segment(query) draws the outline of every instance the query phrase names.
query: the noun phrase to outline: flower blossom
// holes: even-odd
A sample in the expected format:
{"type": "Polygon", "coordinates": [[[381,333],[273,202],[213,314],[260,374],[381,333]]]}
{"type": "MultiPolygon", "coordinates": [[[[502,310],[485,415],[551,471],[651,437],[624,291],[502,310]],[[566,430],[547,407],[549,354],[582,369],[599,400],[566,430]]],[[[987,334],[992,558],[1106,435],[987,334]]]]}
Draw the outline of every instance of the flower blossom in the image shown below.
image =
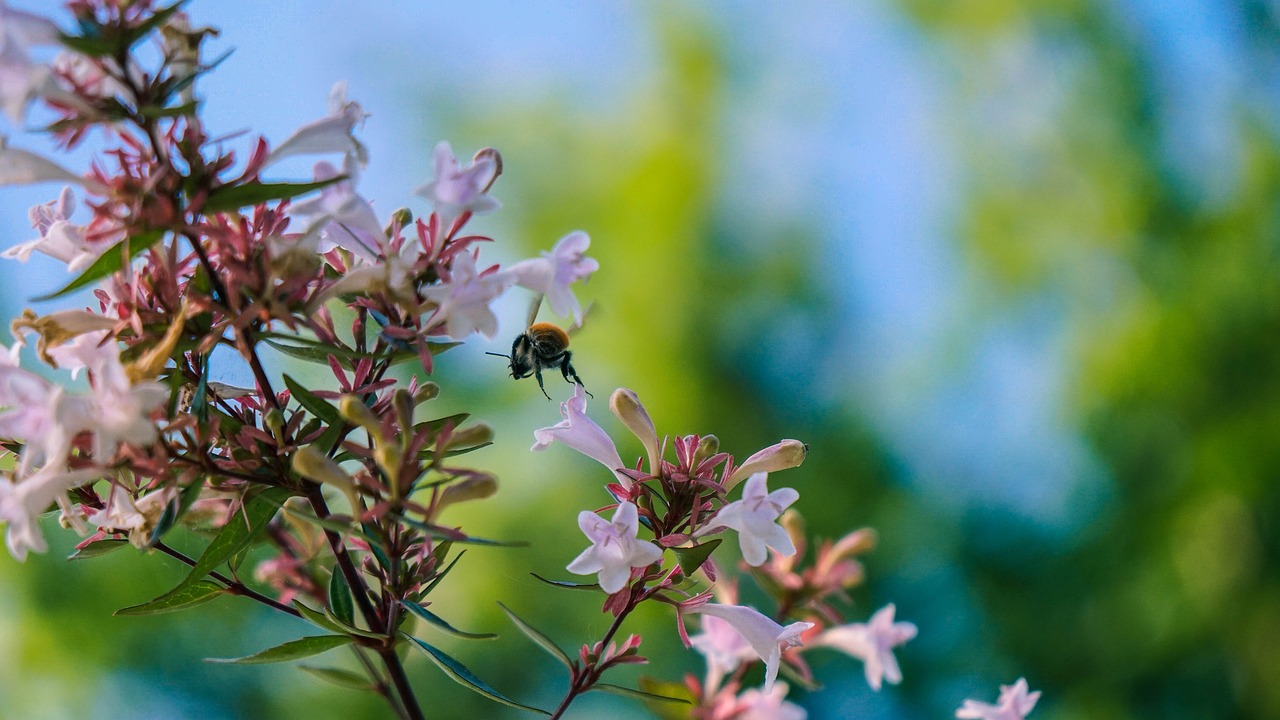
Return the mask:
{"type": "Polygon", "coordinates": [[[545,295],[553,311],[561,316],[572,316],[576,326],[582,323],[582,308],[569,286],[579,280],[585,280],[600,267],[597,260],[585,256],[585,252],[590,243],[590,238],[585,232],[575,231],[561,238],[550,252],[544,252],[541,257],[521,261],[510,268],[518,285],[545,295]]]}
{"type": "Polygon", "coordinates": [[[57,44],[59,33],[57,26],[47,18],[10,8],[0,0],[0,108],[16,123],[21,123],[24,119],[28,102],[51,82],[51,73],[47,67],[32,62],[27,51],[32,46],[57,44]]]}
{"type": "Polygon", "coordinates": [[[767,548],[773,548],[779,555],[786,556],[795,555],[796,549],[789,535],[777,521],[786,509],[799,498],[798,492],[791,488],[784,488],[769,492],[767,488],[767,473],[758,473],[751,476],[745,485],[742,499],[727,504],[699,530],[694,535],[701,536],[726,528],[732,529],[738,532],[740,548],[744,559],[750,566],[759,567],[767,560],[767,548]]]}
{"type": "Polygon", "coordinates": [[[501,171],[500,161],[496,157],[496,153],[480,153],[467,168],[461,167],[448,143],[441,140],[434,149],[435,178],[417,189],[415,193],[431,202],[440,218],[442,228],[447,232],[452,222],[464,213],[480,214],[497,209],[500,203],[486,192],[501,171]]]}
{"type": "Polygon", "coordinates": [[[82,408],[59,387],[36,374],[18,367],[13,350],[1,354],[0,368],[0,437],[21,441],[25,444],[19,460],[18,474],[23,476],[39,465],[64,465],[72,437],[83,428],[82,408]]]}
{"type": "Polygon", "coordinates": [[[497,332],[497,318],[489,304],[510,287],[512,280],[510,274],[499,272],[481,273],[477,271],[475,257],[466,251],[455,255],[450,265],[447,282],[425,288],[422,292],[426,299],[437,304],[437,309],[432,318],[433,326],[445,322],[447,335],[456,340],[464,339],[473,332],[478,332],[491,340],[497,332]]]}
{"type": "Polygon", "coordinates": [[[29,550],[39,553],[47,551],[47,544],[40,530],[37,520],[56,500],[65,503],[65,491],[100,478],[103,472],[95,467],[71,471],[66,470],[64,462],[47,462],[40,470],[14,483],[0,478],[0,522],[8,525],[6,544],[12,556],[19,561],[24,561],[29,550]]]}
{"type": "Polygon", "coordinates": [[[1012,685],[1002,685],[997,705],[993,705],[969,699],[956,711],[956,718],[978,720],[1023,720],[1032,711],[1041,695],[1041,691],[1031,692],[1025,678],[1020,678],[1012,685]]]}
{"type": "Polygon", "coordinates": [[[917,626],[908,622],[894,622],[895,605],[891,603],[875,613],[868,623],[855,623],[831,628],[820,634],[813,644],[831,647],[863,660],[865,676],[870,687],[878,692],[884,680],[896,685],[902,681],[902,672],[891,649],[914,638],[917,634],[917,626]]]}
{"type": "Polygon", "coordinates": [[[25,263],[34,250],[66,263],[68,272],[80,272],[94,262],[111,244],[111,240],[91,242],[85,238],[84,227],[72,224],[69,219],[75,208],[75,197],[70,187],[64,187],[57,200],[32,207],[29,212],[31,224],[40,234],[39,238],[12,247],[0,253],[0,257],[16,259],[25,263]]]}
{"type": "Polygon", "coordinates": [[[757,656],[748,640],[726,621],[710,614],[701,619],[701,633],[690,638],[691,645],[706,658],[708,668],[705,686],[708,692],[714,691],[725,676],[737,669],[742,662],[752,659],[757,656]]]}
{"type": "Polygon", "coordinates": [[[98,182],[75,174],[47,158],[32,152],[9,146],[7,137],[0,136],[0,186],[35,184],[46,182],[69,182],[79,184],[93,190],[105,190],[98,182]]]}
{"type": "Polygon", "coordinates": [[[604,430],[586,415],[586,390],[580,385],[575,385],[573,396],[561,404],[562,421],[556,425],[534,431],[535,442],[531,450],[540,452],[556,440],[601,463],[613,472],[622,486],[629,489],[633,480],[620,470],[624,465],[613,441],[604,430]]]}
{"type": "Polygon", "coordinates": [[[593,544],[566,567],[575,574],[598,574],[600,587],[607,593],[612,594],[624,589],[630,577],[632,568],[644,567],[659,561],[662,556],[662,550],[652,542],[638,540],[638,511],[634,504],[625,501],[619,505],[611,521],[606,521],[591,510],[580,512],[578,520],[581,530],[593,544]]]}
{"type": "Polygon", "coordinates": [[[367,150],[353,135],[354,128],[367,117],[357,102],[347,100],[347,86],[345,81],[340,81],[331,88],[328,98],[329,115],[299,127],[270,153],[263,167],[274,164],[285,158],[297,155],[307,155],[337,153],[353,156],[361,166],[367,163],[367,150]]]}
{"type": "Polygon", "coordinates": [[[322,161],[314,165],[314,180],[319,181],[330,180],[345,175],[344,179],[321,188],[318,196],[292,205],[289,214],[310,219],[309,226],[300,243],[305,244],[315,243],[318,250],[334,246],[341,247],[366,260],[372,261],[384,250],[387,243],[383,227],[369,202],[355,192],[355,159],[349,154],[344,161],[344,168],[340,171],[330,163],[322,161]]]}
{"type": "Polygon", "coordinates": [[[753,608],[744,606],[709,603],[697,608],[695,612],[718,618],[725,621],[746,640],[756,654],[765,662],[766,672],[763,690],[766,694],[772,692],[780,664],[782,649],[801,646],[801,634],[813,626],[812,622],[794,622],[784,627],[753,608]]]}
{"type": "Polygon", "coordinates": [[[136,547],[142,548],[146,546],[160,519],[171,502],[177,495],[177,490],[171,487],[149,493],[135,502],[121,485],[113,485],[105,508],[95,513],[89,520],[91,524],[105,530],[129,533],[129,540],[136,547]]]}
{"type": "Polygon", "coordinates": [[[807,712],[798,705],[785,701],[789,687],[784,683],[776,683],[771,690],[767,692],[755,689],[746,690],[738,699],[737,714],[733,715],[734,720],[807,720],[807,712]]]}

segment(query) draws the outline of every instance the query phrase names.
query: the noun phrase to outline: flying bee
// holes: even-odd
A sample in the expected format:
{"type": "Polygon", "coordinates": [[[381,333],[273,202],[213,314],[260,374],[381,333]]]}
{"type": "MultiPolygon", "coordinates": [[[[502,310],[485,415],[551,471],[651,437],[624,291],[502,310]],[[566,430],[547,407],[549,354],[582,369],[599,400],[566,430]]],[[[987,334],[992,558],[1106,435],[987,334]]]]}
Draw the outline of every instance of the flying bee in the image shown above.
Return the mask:
{"type": "Polygon", "coordinates": [[[532,303],[526,330],[514,339],[510,355],[491,352],[485,354],[508,358],[512,377],[518,380],[533,375],[537,379],[540,390],[550,400],[545,388],[542,373],[543,368],[558,368],[567,382],[585,386],[571,363],[572,354],[568,349],[570,333],[551,322],[535,322],[542,298],[540,293],[532,303]]]}

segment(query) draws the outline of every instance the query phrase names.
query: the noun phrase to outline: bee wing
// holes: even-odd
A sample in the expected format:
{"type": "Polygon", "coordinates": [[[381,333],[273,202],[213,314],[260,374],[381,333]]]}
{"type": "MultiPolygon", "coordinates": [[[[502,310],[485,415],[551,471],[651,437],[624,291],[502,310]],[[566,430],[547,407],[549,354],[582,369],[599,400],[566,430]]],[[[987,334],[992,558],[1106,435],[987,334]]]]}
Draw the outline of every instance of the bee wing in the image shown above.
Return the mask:
{"type": "Polygon", "coordinates": [[[582,318],[579,322],[568,327],[567,331],[570,336],[574,336],[580,330],[584,327],[587,319],[597,307],[597,303],[593,301],[594,302],[589,303],[582,313],[582,318]]]}
{"type": "Polygon", "coordinates": [[[541,303],[544,297],[542,293],[537,293],[531,302],[526,324],[525,325],[526,328],[533,325],[540,308],[541,303]]]}

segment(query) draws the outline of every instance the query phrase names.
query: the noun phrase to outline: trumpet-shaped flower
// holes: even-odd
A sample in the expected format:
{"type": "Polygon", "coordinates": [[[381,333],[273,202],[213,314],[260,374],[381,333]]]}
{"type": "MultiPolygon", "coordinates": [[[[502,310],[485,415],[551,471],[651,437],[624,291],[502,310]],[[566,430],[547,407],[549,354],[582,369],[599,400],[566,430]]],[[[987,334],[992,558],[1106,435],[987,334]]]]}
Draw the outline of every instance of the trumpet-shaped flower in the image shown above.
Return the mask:
{"type": "Polygon", "coordinates": [[[0,365],[0,437],[21,441],[25,444],[19,466],[19,474],[26,474],[37,465],[64,464],[69,451],[71,438],[84,427],[83,403],[66,395],[62,388],[33,373],[18,367],[11,353],[5,352],[6,362],[0,365]]]}
{"type": "Polygon", "coordinates": [[[176,489],[168,488],[150,493],[134,501],[122,486],[114,484],[104,509],[95,513],[89,520],[91,524],[105,530],[128,532],[130,541],[136,547],[145,547],[164,512],[177,494],[176,489]]]}
{"type": "Polygon", "coordinates": [[[776,683],[769,692],[753,689],[746,690],[738,699],[737,710],[733,720],[807,720],[807,712],[798,705],[785,701],[789,687],[784,683],[776,683]]]}
{"type": "Polygon", "coordinates": [[[1041,695],[1041,691],[1029,692],[1028,682],[1024,678],[1020,678],[1012,685],[1002,685],[1000,696],[996,705],[981,702],[969,699],[956,711],[956,718],[978,720],[1023,720],[1032,711],[1041,695]]]}
{"type": "Polygon", "coordinates": [[[28,48],[37,45],[49,45],[58,43],[58,29],[52,21],[40,16],[9,8],[4,2],[0,2],[0,108],[16,123],[23,122],[28,102],[51,82],[51,73],[47,67],[32,62],[28,54],[28,48]]]}
{"type": "Polygon", "coordinates": [[[613,594],[624,588],[629,580],[632,568],[647,566],[659,561],[663,551],[652,542],[638,540],[638,511],[634,504],[625,501],[619,505],[611,521],[606,521],[590,510],[581,512],[578,519],[580,529],[593,544],[566,567],[575,574],[598,574],[599,584],[606,593],[613,594]]]}
{"type": "Polygon", "coordinates": [[[758,473],[751,476],[745,485],[742,499],[725,505],[706,525],[694,534],[701,536],[725,528],[734,529],[738,534],[740,547],[744,560],[753,567],[761,566],[767,559],[767,548],[772,548],[782,556],[794,555],[796,549],[790,537],[782,526],[778,523],[778,519],[788,507],[798,499],[799,493],[790,487],[769,492],[767,488],[767,473],[758,473]]]}
{"type": "Polygon", "coordinates": [[[809,622],[796,622],[783,626],[756,610],[745,606],[708,603],[694,610],[702,614],[718,618],[725,621],[746,640],[754,652],[765,662],[766,672],[763,692],[771,693],[778,673],[783,648],[801,646],[801,634],[815,625],[809,622]]]}
{"type": "Polygon", "coordinates": [[[863,660],[865,676],[870,687],[878,692],[884,680],[896,685],[902,681],[901,671],[892,649],[914,638],[917,634],[917,627],[913,623],[893,621],[896,609],[894,604],[889,604],[874,614],[868,623],[855,623],[828,629],[819,635],[813,644],[831,647],[863,660]]]}
{"type": "Polygon", "coordinates": [[[580,385],[575,385],[573,396],[561,404],[562,421],[556,425],[534,431],[535,442],[531,450],[540,452],[556,440],[603,464],[613,472],[623,487],[630,489],[633,480],[620,470],[624,465],[613,441],[604,430],[587,416],[585,411],[587,399],[584,388],[580,385]]]}
{"type": "Polygon", "coordinates": [[[448,143],[443,141],[434,148],[435,178],[417,189],[415,193],[431,202],[440,218],[442,228],[447,231],[452,222],[465,212],[480,214],[499,208],[499,202],[486,193],[500,171],[498,160],[490,155],[479,156],[466,168],[461,167],[448,143]]]}
{"type": "Polygon", "coordinates": [[[347,84],[341,80],[331,88],[328,99],[329,115],[301,126],[282,142],[268,155],[264,168],[290,156],[338,153],[353,156],[361,166],[367,163],[367,150],[353,135],[354,128],[367,117],[358,103],[347,100],[347,84]]]}
{"type": "Polygon", "coordinates": [[[328,162],[318,162],[314,168],[315,181],[331,180],[345,174],[346,178],[322,188],[318,196],[292,205],[290,211],[292,215],[309,219],[309,226],[301,242],[308,243],[314,241],[317,250],[334,246],[341,247],[366,260],[374,260],[387,244],[384,230],[369,202],[354,191],[355,159],[348,154],[341,171],[328,162]]]}
{"type": "Polygon", "coordinates": [[[19,561],[24,561],[28,552],[46,552],[47,546],[36,519],[43,513],[68,490],[100,478],[103,472],[96,468],[67,471],[64,462],[48,462],[38,471],[15,483],[0,478],[0,522],[8,525],[6,542],[11,555],[19,561]]]}
{"type": "Polygon", "coordinates": [[[560,239],[550,252],[543,252],[542,257],[524,260],[511,267],[510,271],[516,276],[516,284],[545,295],[553,311],[562,316],[572,316],[575,324],[582,324],[582,307],[569,286],[579,280],[585,280],[600,267],[597,260],[585,256],[585,252],[590,243],[590,238],[585,232],[575,231],[560,239]]]}
{"type": "Polygon", "coordinates": [[[69,219],[75,207],[75,197],[70,187],[65,187],[57,200],[32,207],[28,212],[32,225],[40,234],[39,238],[12,247],[0,253],[0,257],[10,258],[26,262],[34,250],[66,263],[68,272],[79,272],[90,266],[111,244],[111,240],[91,242],[86,239],[83,227],[71,223],[69,219]]]}
{"type": "Polygon", "coordinates": [[[504,293],[511,285],[512,279],[509,274],[501,272],[482,274],[476,269],[475,258],[470,253],[464,252],[456,254],[450,265],[448,282],[426,288],[422,292],[426,299],[438,305],[432,320],[432,326],[445,322],[447,335],[456,340],[460,340],[477,331],[488,338],[493,338],[497,330],[497,318],[490,306],[491,302],[504,293]]]}
{"type": "Polygon", "coordinates": [[[706,684],[707,692],[714,691],[726,675],[734,671],[744,661],[751,660],[756,654],[747,639],[725,620],[715,616],[707,615],[701,619],[701,633],[690,638],[691,645],[705,657],[708,666],[706,684]]]}

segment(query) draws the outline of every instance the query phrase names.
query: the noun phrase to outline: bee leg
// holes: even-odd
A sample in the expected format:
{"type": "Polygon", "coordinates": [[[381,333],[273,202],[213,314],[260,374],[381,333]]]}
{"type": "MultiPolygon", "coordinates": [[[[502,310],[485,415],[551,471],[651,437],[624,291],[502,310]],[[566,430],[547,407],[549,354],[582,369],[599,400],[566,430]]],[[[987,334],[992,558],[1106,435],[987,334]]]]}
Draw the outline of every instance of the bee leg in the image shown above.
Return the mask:
{"type": "Polygon", "coordinates": [[[552,400],[547,392],[546,392],[540,366],[535,366],[534,373],[541,391],[548,400],[552,400]]]}
{"type": "Polygon", "coordinates": [[[570,362],[571,356],[571,352],[565,351],[560,366],[564,379],[568,382],[574,383],[583,387],[584,392],[589,396],[594,397],[590,392],[586,390],[585,385],[574,369],[570,362]]]}

